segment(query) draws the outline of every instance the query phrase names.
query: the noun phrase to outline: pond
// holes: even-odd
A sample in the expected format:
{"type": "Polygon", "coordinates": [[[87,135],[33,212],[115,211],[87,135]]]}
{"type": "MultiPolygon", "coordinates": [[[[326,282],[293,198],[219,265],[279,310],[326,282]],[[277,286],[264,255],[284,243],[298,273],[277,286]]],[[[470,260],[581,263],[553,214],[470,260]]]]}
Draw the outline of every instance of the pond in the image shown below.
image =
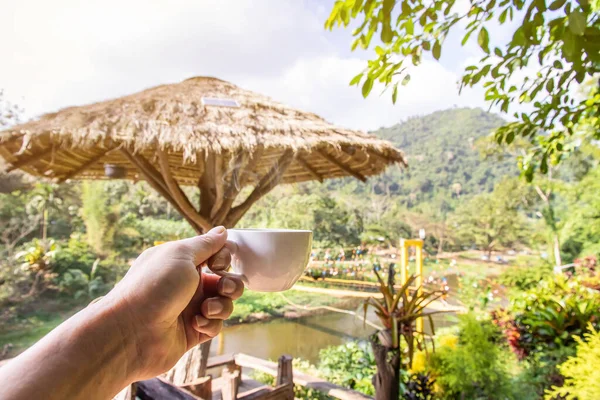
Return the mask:
{"type": "MultiPolygon", "coordinates": [[[[363,322],[355,316],[341,313],[330,312],[325,314],[308,316],[295,319],[278,319],[267,322],[237,325],[224,328],[221,335],[213,341],[211,348],[211,355],[237,353],[245,353],[259,358],[275,360],[284,353],[297,358],[308,360],[312,363],[317,363],[320,350],[329,346],[340,345],[347,341],[365,339],[375,330],[369,326],[364,327],[363,322]]],[[[454,324],[449,314],[434,315],[434,323],[436,329],[454,324]]],[[[377,321],[376,316],[371,312],[368,316],[369,321],[377,321]]]]}

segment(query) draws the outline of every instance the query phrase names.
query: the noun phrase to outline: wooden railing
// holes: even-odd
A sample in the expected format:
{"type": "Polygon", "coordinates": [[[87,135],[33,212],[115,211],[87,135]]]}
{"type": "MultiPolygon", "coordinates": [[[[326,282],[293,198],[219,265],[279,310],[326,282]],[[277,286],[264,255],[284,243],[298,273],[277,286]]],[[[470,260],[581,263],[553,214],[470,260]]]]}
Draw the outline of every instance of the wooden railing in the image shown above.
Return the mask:
{"type": "Polygon", "coordinates": [[[221,377],[213,379],[209,376],[203,378],[199,378],[181,385],[176,385],[163,377],[159,377],[137,383],[120,394],[116,399],[125,400],[131,400],[137,397],[143,400],[169,400],[174,399],[185,400],[212,399],[233,400],[237,399],[252,400],[258,399],[273,400],[294,400],[294,385],[313,389],[335,398],[343,400],[366,400],[372,398],[359,392],[336,385],[327,381],[298,371],[293,372],[292,357],[284,355],[279,358],[278,363],[243,354],[212,357],[208,360],[207,369],[212,370],[222,368],[221,377]],[[259,371],[275,377],[275,386],[264,385],[242,374],[244,370],[250,370],[259,371]]]}

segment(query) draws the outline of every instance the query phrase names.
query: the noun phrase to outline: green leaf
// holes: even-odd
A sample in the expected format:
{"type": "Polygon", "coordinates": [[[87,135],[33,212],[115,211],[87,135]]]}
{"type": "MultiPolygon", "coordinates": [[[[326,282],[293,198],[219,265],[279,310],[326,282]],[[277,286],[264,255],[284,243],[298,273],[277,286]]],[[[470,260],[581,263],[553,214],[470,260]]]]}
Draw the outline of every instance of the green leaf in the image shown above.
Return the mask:
{"type": "Polygon", "coordinates": [[[433,46],[432,53],[433,57],[438,61],[441,55],[441,46],[438,40],[437,42],[437,39],[433,46]]]}
{"type": "Polygon", "coordinates": [[[500,48],[496,47],[494,50],[495,55],[499,57],[502,57],[502,52],[500,48]]]}
{"type": "Polygon", "coordinates": [[[406,21],[405,29],[407,34],[409,35],[413,35],[414,33],[414,24],[411,18],[406,21]]]}
{"type": "Polygon", "coordinates": [[[549,9],[553,11],[560,9],[566,2],[566,0],[556,0],[550,4],[549,9]]]}
{"type": "Polygon", "coordinates": [[[478,38],[478,43],[481,48],[484,52],[489,54],[489,35],[487,29],[484,27],[482,27],[479,33],[478,38]]]}
{"type": "Polygon", "coordinates": [[[570,58],[570,57],[574,55],[575,51],[576,44],[575,42],[575,38],[573,35],[570,31],[566,31],[563,37],[563,44],[562,49],[565,55],[570,58]]]}
{"type": "Polygon", "coordinates": [[[586,24],[586,16],[582,11],[576,10],[571,13],[568,18],[569,22],[568,26],[572,33],[578,36],[583,36],[585,32],[586,24]]]}
{"type": "Polygon", "coordinates": [[[553,64],[553,67],[558,69],[562,69],[563,68],[563,64],[558,60],[555,60],[553,64]]]}
{"type": "Polygon", "coordinates": [[[500,14],[499,19],[500,24],[504,24],[505,20],[506,22],[506,17],[508,12],[508,8],[507,8],[500,14]]]}
{"type": "Polygon", "coordinates": [[[411,8],[407,1],[402,1],[401,6],[402,15],[404,16],[408,16],[411,12],[411,8]]]}
{"type": "Polygon", "coordinates": [[[393,104],[396,104],[398,91],[398,86],[399,85],[395,84],[393,89],[392,96],[392,100],[393,104]]]}
{"type": "Polygon", "coordinates": [[[553,80],[552,78],[548,80],[546,84],[546,89],[550,94],[553,91],[554,87],[554,78],[553,80]]]}
{"type": "Polygon", "coordinates": [[[410,81],[411,77],[410,74],[406,74],[401,83],[403,86],[407,85],[410,81]]]}
{"type": "Polygon", "coordinates": [[[372,89],[373,85],[373,78],[371,77],[367,77],[367,78],[363,84],[362,89],[362,94],[365,99],[369,94],[372,89]]]}
{"type": "Polygon", "coordinates": [[[461,42],[461,45],[464,46],[467,42],[469,40],[471,33],[472,35],[473,30],[471,30],[466,33],[461,42]]]}
{"type": "Polygon", "coordinates": [[[515,132],[511,130],[506,136],[505,140],[507,144],[511,144],[514,140],[515,136],[515,132]]]}
{"type": "Polygon", "coordinates": [[[349,85],[351,86],[355,85],[359,85],[358,84],[362,78],[363,77],[363,73],[361,73],[357,75],[351,80],[349,85]]]}
{"type": "Polygon", "coordinates": [[[387,44],[391,42],[393,38],[393,32],[391,27],[389,23],[384,23],[382,29],[381,34],[381,38],[382,42],[387,44]]]}

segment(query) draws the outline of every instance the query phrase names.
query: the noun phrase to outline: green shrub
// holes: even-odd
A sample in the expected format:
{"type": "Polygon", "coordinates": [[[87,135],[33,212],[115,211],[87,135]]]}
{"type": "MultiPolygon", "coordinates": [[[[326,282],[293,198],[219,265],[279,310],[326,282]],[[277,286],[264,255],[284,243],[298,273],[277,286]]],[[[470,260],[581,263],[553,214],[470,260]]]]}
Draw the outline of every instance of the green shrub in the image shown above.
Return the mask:
{"type": "Polygon", "coordinates": [[[511,385],[512,377],[509,372],[508,366],[510,359],[510,354],[497,344],[501,335],[499,331],[489,320],[480,320],[470,313],[460,317],[459,328],[459,340],[456,346],[443,346],[430,357],[430,368],[437,383],[441,389],[443,399],[507,399],[516,398],[511,385]]]}
{"type": "Polygon", "coordinates": [[[574,337],[584,335],[592,324],[596,328],[600,320],[600,293],[589,289],[582,285],[575,279],[566,279],[560,275],[552,279],[541,281],[536,287],[514,297],[508,309],[508,315],[513,321],[518,337],[511,346],[524,357],[537,353],[551,351],[575,345],[574,337]]]}
{"type": "Polygon", "coordinates": [[[60,291],[72,296],[76,299],[83,298],[95,298],[103,295],[109,291],[110,287],[104,283],[101,277],[88,276],[83,271],[75,269],[66,271],[60,278],[58,286],[60,291]]]}
{"type": "Polygon", "coordinates": [[[499,277],[499,282],[509,288],[523,290],[527,290],[533,288],[550,275],[551,275],[553,270],[551,264],[539,261],[539,260],[531,262],[517,260],[517,265],[507,268],[499,277]]]}
{"type": "Polygon", "coordinates": [[[339,346],[334,346],[326,348],[320,351],[318,368],[321,376],[325,379],[333,383],[370,395],[374,395],[374,388],[371,380],[376,371],[374,355],[367,343],[350,342],[339,346]]]}
{"type": "Polygon", "coordinates": [[[156,241],[168,241],[180,239],[197,235],[191,227],[186,221],[182,220],[157,219],[155,218],[143,218],[135,222],[134,227],[140,234],[144,243],[147,245],[152,245],[156,241]]]}
{"type": "Polygon", "coordinates": [[[577,353],[558,366],[558,369],[565,379],[563,387],[554,387],[546,393],[546,400],[558,398],[563,398],[569,400],[593,400],[597,399],[600,393],[600,333],[593,326],[589,326],[589,331],[583,335],[585,341],[578,337],[574,337],[577,344],[577,353]]]}
{"type": "Polygon", "coordinates": [[[87,242],[83,241],[81,235],[74,235],[65,243],[61,243],[59,251],[56,254],[54,260],[55,267],[54,268],[59,275],[69,270],[80,270],[89,275],[91,271],[93,263],[97,258],[97,256],[87,242]]]}

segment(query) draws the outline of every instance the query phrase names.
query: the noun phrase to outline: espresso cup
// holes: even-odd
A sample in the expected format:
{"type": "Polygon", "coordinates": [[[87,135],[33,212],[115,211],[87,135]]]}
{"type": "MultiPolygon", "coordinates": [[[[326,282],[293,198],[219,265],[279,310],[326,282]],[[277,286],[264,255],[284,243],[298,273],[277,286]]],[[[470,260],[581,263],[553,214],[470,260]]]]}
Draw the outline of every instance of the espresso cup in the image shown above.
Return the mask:
{"type": "Polygon", "coordinates": [[[300,277],[308,264],[312,245],[312,231],[306,230],[262,229],[228,229],[228,240],[226,246],[232,253],[231,272],[220,271],[215,273],[222,276],[231,276],[241,279],[249,290],[264,292],[275,292],[289,290],[300,277]]]}

